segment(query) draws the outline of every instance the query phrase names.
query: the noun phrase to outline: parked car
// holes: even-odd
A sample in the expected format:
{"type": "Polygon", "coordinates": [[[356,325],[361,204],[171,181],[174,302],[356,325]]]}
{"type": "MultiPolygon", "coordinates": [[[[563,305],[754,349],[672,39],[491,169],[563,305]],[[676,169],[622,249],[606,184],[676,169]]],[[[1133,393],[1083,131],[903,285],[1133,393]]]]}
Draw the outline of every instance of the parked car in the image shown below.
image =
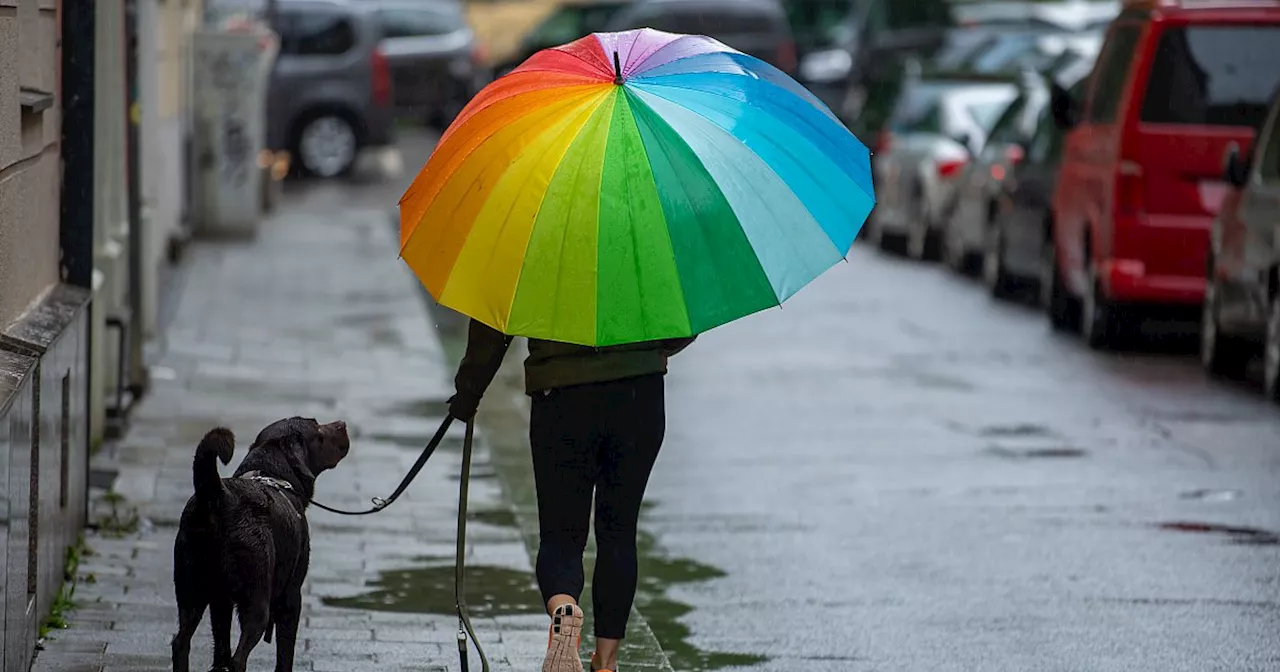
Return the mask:
{"type": "Polygon", "coordinates": [[[962,26],[977,25],[1025,25],[1034,24],[1059,30],[1078,31],[1094,31],[1103,29],[1121,11],[1121,2],[1117,0],[1044,0],[1029,1],[981,0],[961,0],[956,2],[954,12],[957,23],[962,26]]]}
{"type": "Polygon", "coordinates": [[[393,102],[397,115],[425,120],[442,127],[447,125],[484,84],[485,73],[483,51],[467,21],[464,6],[457,0],[377,0],[377,15],[382,34],[381,46],[391,69],[393,102]]]}
{"type": "Polygon", "coordinates": [[[268,92],[267,139],[271,149],[287,149],[302,172],[322,178],[347,174],[354,166],[361,149],[392,143],[394,122],[391,78],[388,60],[380,44],[381,32],[375,5],[345,0],[277,0],[274,28],[280,37],[280,49],[268,92]]]}
{"type": "Polygon", "coordinates": [[[771,64],[790,75],[795,75],[797,64],[796,48],[785,11],[778,0],[595,0],[580,1],[562,5],[528,34],[515,54],[494,68],[499,76],[508,72],[538,51],[573,41],[593,32],[612,32],[647,27],[668,32],[706,35],[771,64]]]}
{"type": "Polygon", "coordinates": [[[1061,124],[1070,128],[1054,206],[1054,266],[1048,314],[1056,326],[1070,323],[1074,304],[1081,303],[1081,330],[1092,348],[1108,347],[1129,323],[1125,312],[1136,305],[1199,308],[1205,293],[1204,267],[1209,229],[1226,191],[1221,182],[1221,156],[1232,142],[1247,152],[1255,128],[1266,115],[1270,95],[1280,80],[1280,2],[1266,0],[1246,3],[1131,2],[1112,25],[1084,100],[1060,97],[1054,104],[1061,124]]]}
{"type": "Polygon", "coordinates": [[[1260,131],[1249,155],[1242,154],[1237,147],[1229,147],[1225,163],[1224,178],[1231,189],[1211,230],[1201,328],[1201,358],[1206,371],[1216,375],[1240,376],[1261,345],[1269,344],[1264,351],[1267,393],[1280,402],[1280,352],[1271,346],[1280,341],[1280,241],[1276,238],[1280,225],[1280,96],[1279,92],[1273,99],[1270,113],[1260,131]]]}
{"type": "Polygon", "coordinates": [[[917,259],[936,258],[942,225],[957,182],[971,156],[981,151],[992,125],[1017,94],[1016,84],[1003,79],[910,79],[890,120],[875,142],[873,168],[877,189],[878,203],[866,227],[868,239],[883,248],[903,246],[908,256],[917,259]]]}
{"type": "MultiPolygon", "coordinates": [[[[1097,53],[1069,51],[1070,58],[1055,57],[1050,68],[1042,73],[1029,73],[1021,78],[1018,96],[993,125],[989,139],[983,149],[966,168],[958,186],[945,228],[942,256],[949,266],[960,272],[968,272],[985,249],[990,237],[1000,235],[994,228],[1001,201],[1005,196],[1004,182],[1016,165],[1025,159],[1028,148],[1040,128],[1050,97],[1046,79],[1054,81],[1078,81],[1083,74],[1081,64],[1091,64],[1097,53]]],[[[1004,285],[996,285],[997,293],[1002,293],[1004,285]]]]}
{"type": "MultiPolygon", "coordinates": [[[[1052,283],[1044,280],[1053,270],[1052,249],[1053,198],[1061,164],[1065,133],[1056,123],[1051,105],[1044,105],[1040,109],[1033,133],[1020,148],[1019,159],[1009,163],[1005,177],[1000,181],[993,222],[985,229],[981,249],[983,282],[994,297],[1003,298],[1011,296],[1016,288],[1032,284],[1039,286],[1041,302],[1052,283]]],[[[1058,71],[1056,83],[1073,85],[1071,91],[1078,95],[1085,87],[1084,73],[1069,66],[1058,71]]]]}

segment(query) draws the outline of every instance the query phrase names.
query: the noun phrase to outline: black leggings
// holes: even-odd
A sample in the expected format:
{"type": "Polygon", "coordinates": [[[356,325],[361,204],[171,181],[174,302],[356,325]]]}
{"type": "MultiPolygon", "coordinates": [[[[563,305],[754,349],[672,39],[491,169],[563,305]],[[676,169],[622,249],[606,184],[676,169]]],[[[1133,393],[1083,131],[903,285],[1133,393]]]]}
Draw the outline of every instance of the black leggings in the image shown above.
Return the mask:
{"type": "Polygon", "coordinates": [[[530,433],[540,521],[540,543],[537,561],[537,576],[544,602],[557,593],[579,598],[585,583],[582,558],[587,540],[593,492],[595,496],[595,527],[597,554],[593,582],[593,611],[596,637],[623,639],[637,587],[637,525],[642,498],[665,433],[664,383],[661,374],[637,378],[558,389],[533,394],[530,433]]]}

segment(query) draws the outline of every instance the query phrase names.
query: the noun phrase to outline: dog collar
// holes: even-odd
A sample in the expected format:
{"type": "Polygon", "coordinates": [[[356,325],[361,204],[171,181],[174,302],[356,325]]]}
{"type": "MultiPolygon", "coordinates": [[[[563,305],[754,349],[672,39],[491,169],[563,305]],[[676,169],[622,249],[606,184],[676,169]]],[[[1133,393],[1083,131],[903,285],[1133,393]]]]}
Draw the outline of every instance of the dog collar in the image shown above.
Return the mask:
{"type": "Polygon", "coordinates": [[[255,481],[270,486],[279,490],[284,490],[293,491],[293,486],[289,482],[282,480],[262,475],[256,471],[252,471],[244,474],[239,477],[241,479],[255,481]]]}

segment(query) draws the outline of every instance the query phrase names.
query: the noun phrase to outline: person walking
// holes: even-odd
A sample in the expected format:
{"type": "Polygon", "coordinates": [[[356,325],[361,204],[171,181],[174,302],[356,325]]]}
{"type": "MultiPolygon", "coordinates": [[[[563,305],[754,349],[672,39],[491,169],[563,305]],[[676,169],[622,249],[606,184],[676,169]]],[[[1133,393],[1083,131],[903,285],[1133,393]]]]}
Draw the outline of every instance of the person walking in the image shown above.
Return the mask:
{"type": "MultiPolygon", "coordinates": [[[[638,584],[637,527],[641,503],[665,433],[664,379],[669,358],[693,343],[694,337],[603,347],[587,347],[530,338],[525,366],[525,390],[531,397],[530,438],[541,536],[536,563],[538,585],[552,623],[542,672],[583,672],[578,651],[584,616],[578,602],[585,583],[583,561],[594,495],[597,551],[592,587],[594,625],[597,647],[591,658],[592,672],[617,672],[619,647],[625,632],[638,584]]],[[[455,380],[455,394],[449,401],[450,414],[461,420],[472,420],[513,339],[474,319],[469,324],[466,350],[455,380]]]]}

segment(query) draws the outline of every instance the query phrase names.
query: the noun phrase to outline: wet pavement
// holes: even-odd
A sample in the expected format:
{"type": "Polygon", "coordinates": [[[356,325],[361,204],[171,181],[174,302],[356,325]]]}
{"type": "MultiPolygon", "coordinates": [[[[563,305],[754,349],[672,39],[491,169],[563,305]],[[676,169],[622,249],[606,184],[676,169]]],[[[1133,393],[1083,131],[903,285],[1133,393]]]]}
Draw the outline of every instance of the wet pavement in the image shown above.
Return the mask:
{"type": "Polygon", "coordinates": [[[724,576],[670,591],[691,609],[681,619],[695,648],[760,656],[758,665],[709,664],[675,669],[828,670],[1280,670],[1280,412],[1243,385],[1207,381],[1182,343],[1156,337],[1129,354],[1093,354],[1076,339],[1052,333],[1034,309],[990,301],[980,287],[937,268],[894,259],[858,246],[848,260],[779,309],[709,333],[671,363],[668,438],[649,490],[654,505],[644,516],[646,529],[665,550],[723,572],[724,576]]]}

